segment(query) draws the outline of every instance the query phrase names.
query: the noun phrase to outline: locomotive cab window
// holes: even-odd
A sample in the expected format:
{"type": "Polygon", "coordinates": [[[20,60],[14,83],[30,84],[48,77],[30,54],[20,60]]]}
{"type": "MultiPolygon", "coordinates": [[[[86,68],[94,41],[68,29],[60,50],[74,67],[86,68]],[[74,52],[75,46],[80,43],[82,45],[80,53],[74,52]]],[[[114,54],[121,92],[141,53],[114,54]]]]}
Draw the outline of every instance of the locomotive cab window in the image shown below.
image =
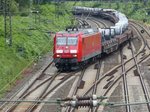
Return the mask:
{"type": "Polygon", "coordinates": [[[68,37],[67,44],[68,45],[77,45],[77,37],[68,37]]]}
{"type": "Polygon", "coordinates": [[[66,37],[57,37],[57,45],[66,45],[66,37]]]}

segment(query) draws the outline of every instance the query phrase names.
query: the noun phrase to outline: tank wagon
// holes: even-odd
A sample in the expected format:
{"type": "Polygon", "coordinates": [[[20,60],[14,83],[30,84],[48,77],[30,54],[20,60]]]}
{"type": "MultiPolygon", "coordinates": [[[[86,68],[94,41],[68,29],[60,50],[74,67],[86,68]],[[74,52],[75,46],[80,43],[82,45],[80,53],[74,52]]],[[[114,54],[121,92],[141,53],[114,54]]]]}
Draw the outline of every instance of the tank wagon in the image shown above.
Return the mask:
{"type": "Polygon", "coordinates": [[[102,28],[94,29],[90,28],[86,29],[80,29],[76,28],[70,29],[66,29],[66,31],[57,32],[54,38],[54,44],[53,55],[55,66],[60,70],[69,70],[76,66],[80,66],[82,67],[88,63],[88,62],[96,59],[97,58],[101,57],[101,54],[104,53],[108,54],[118,49],[119,46],[128,40],[133,36],[132,30],[128,29],[128,20],[125,15],[115,10],[111,9],[92,8],[82,7],[74,7],[74,14],[79,14],[84,13],[88,14],[90,12],[91,15],[96,16],[100,15],[101,17],[103,14],[103,17],[109,19],[114,22],[115,25],[108,28],[102,28]]]}

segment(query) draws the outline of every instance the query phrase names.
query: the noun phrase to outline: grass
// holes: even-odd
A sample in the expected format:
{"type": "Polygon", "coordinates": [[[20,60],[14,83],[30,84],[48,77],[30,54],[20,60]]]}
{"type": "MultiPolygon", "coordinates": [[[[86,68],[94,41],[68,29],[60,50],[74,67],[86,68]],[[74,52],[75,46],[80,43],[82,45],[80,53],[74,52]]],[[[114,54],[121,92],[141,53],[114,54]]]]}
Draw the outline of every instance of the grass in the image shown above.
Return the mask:
{"type": "Polygon", "coordinates": [[[36,59],[37,61],[39,57],[47,52],[52,50],[53,40],[51,36],[50,37],[50,32],[56,32],[65,29],[65,27],[71,24],[70,18],[73,16],[64,10],[60,12],[63,12],[63,14],[56,18],[55,13],[55,8],[54,4],[49,4],[45,5],[41,5],[39,9],[39,14],[31,14],[27,16],[23,16],[15,15],[12,18],[12,31],[13,43],[11,47],[5,44],[4,33],[4,25],[3,18],[4,17],[0,16],[0,25],[1,23],[0,30],[0,80],[0,97],[4,94],[6,90],[8,90],[15,81],[16,79],[21,77],[21,71],[25,68],[31,65],[36,59]]]}

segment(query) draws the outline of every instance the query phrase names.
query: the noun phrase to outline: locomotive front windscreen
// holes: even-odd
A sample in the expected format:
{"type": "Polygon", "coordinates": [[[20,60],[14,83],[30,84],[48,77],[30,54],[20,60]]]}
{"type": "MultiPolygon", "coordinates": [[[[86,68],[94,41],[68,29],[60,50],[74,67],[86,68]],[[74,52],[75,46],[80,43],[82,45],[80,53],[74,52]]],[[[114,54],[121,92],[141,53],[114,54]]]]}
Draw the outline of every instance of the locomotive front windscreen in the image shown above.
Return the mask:
{"type": "Polygon", "coordinates": [[[57,45],[66,45],[66,37],[57,37],[57,45]]]}
{"type": "Polygon", "coordinates": [[[77,39],[78,41],[77,37],[57,37],[57,45],[77,45],[77,39]]]}
{"type": "Polygon", "coordinates": [[[67,44],[70,45],[77,45],[77,37],[68,37],[68,39],[67,44]]]}

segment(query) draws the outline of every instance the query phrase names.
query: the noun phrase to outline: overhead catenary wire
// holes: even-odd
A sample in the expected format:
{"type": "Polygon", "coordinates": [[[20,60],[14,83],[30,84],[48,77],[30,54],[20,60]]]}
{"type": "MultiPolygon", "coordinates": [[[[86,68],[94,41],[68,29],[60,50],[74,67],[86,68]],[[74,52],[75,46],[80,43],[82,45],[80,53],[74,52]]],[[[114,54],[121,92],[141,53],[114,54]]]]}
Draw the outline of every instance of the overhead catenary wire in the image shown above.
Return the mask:
{"type": "MultiPolygon", "coordinates": [[[[32,102],[33,104],[33,102],[37,103],[41,103],[54,104],[58,105],[59,104],[64,103],[64,101],[60,101],[60,98],[57,99],[53,100],[55,99],[43,100],[38,99],[40,100],[11,100],[1,99],[0,102],[18,102],[18,103],[22,102],[31,103],[32,102]]],[[[132,105],[140,105],[149,104],[150,102],[144,102],[146,101],[142,102],[131,102],[127,104],[126,103],[118,102],[98,102],[98,105],[101,105],[108,106],[112,108],[123,106],[132,105]]]]}

